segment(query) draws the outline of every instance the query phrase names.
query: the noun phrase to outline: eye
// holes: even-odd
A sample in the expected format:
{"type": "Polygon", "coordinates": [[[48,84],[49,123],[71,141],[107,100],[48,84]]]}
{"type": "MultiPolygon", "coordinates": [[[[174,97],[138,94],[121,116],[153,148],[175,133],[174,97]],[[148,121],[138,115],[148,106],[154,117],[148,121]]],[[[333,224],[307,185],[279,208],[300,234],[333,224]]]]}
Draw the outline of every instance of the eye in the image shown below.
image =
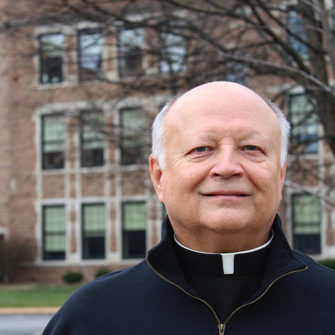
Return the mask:
{"type": "Polygon", "coordinates": [[[257,146],[255,145],[245,145],[243,149],[247,151],[257,151],[261,149],[257,146]]]}
{"type": "Polygon", "coordinates": [[[193,150],[196,152],[204,152],[209,149],[208,148],[207,146],[199,146],[201,147],[197,147],[193,150]]]}
{"type": "Polygon", "coordinates": [[[197,156],[201,156],[205,155],[209,153],[214,149],[209,146],[200,146],[193,148],[188,154],[197,156]]]}

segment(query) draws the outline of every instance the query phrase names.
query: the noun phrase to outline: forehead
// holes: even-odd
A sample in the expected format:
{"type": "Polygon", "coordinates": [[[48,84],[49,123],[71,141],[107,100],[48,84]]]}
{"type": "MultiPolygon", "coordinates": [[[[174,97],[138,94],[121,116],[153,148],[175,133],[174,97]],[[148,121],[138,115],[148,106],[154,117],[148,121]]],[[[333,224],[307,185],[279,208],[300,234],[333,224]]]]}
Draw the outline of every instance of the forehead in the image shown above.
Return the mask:
{"type": "Polygon", "coordinates": [[[188,92],[176,101],[166,116],[165,125],[166,135],[169,136],[168,132],[174,132],[174,137],[178,131],[185,133],[199,130],[207,128],[219,128],[220,126],[228,130],[235,128],[243,128],[247,131],[257,130],[259,133],[273,132],[275,128],[280,131],[279,120],[275,114],[262,98],[252,91],[238,84],[226,83],[215,83],[201,86],[188,92]]]}

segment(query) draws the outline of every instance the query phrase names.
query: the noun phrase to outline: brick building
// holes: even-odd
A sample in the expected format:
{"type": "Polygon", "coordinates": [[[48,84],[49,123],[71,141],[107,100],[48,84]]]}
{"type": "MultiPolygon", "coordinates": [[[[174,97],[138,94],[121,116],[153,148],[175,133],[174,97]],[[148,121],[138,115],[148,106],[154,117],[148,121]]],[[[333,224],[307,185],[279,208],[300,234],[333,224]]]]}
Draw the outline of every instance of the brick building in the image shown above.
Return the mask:
{"type": "MultiPolygon", "coordinates": [[[[117,27],[108,34],[103,36],[98,25],[87,22],[79,22],[73,25],[39,25],[25,29],[25,33],[12,32],[0,35],[2,50],[0,66],[0,144],[0,240],[16,239],[20,243],[32,243],[36,252],[35,260],[17,279],[52,282],[59,281],[64,273],[70,270],[81,270],[89,281],[98,268],[106,267],[114,269],[134,264],[143,258],[147,250],[159,242],[161,221],[164,214],[164,208],[158,201],[150,184],[146,160],[149,154],[149,129],[154,116],[171,94],[169,90],[161,90],[157,93],[128,93],[123,86],[110,83],[119,80],[134,80],[139,72],[164,74],[171,67],[180,72],[185,66],[182,60],[185,53],[183,40],[165,33],[164,38],[174,42],[174,58],[168,62],[163,59],[153,63],[150,56],[141,52],[141,45],[149,38],[145,29],[117,27]]],[[[335,213],[325,181],[335,173],[332,155],[324,141],[310,143],[298,162],[307,170],[317,162],[318,172],[325,178],[307,177],[293,169],[296,160],[291,157],[288,182],[281,210],[289,240],[295,247],[318,258],[335,258],[334,225],[335,213]]],[[[287,96],[286,106],[292,120],[300,118],[310,106],[303,90],[298,88],[287,96]]],[[[322,131],[316,120],[310,118],[307,125],[293,129],[293,139],[317,136],[322,131]]],[[[271,95],[287,84],[278,80],[274,83],[262,82],[253,81],[271,95]]],[[[235,79],[227,75],[224,79],[235,79]]]]}

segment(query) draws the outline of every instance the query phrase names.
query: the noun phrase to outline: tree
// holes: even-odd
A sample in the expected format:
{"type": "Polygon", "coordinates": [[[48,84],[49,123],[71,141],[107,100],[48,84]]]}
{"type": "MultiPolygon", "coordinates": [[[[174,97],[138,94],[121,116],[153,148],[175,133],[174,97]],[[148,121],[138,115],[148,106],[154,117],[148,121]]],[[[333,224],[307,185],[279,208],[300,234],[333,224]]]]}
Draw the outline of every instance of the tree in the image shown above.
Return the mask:
{"type": "MultiPolygon", "coordinates": [[[[2,9],[5,14],[1,20],[1,31],[8,32],[29,31],[29,28],[39,25],[60,25],[77,27],[79,22],[83,21],[97,25],[105,38],[103,43],[112,48],[117,45],[120,52],[101,60],[105,62],[114,58],[122,59],[130,69],[133,80],[123,80],[122,69],[119,68],[119,79],[101,75],[99,79],[122,88],[123,96],[131,93],[142,94],[165,92],[172,94],[206,81],[225,78],[232,81],[247,82],[249,86],[258,87],[268,83],[275,87],[271,98],[283,106],[289,104],[288,93],[299,87],[308,96],[310,109],[293,124],[293,143],[291,151],[296,157],[294,166],[309,173],[319,170],[318,163],[307,167],[301,161],[301,155],[309,151],[312,142],[326,141],[334,157],[335,153],[335,91],[333,87],[335,68],[334,9],[333,1],[319,0],[297,0],[294,6],[286,6],[285,1],[237,0],[230,1],[210,0],[205,2],[200,0],[130,0],[126,1],[108,0],[35,0],[30,3],[26,1],[16,5],[15,9],[6,6],[2,9]],[[318,119],[322,125],[323,129],[322,135],[303,136],[301,130],[309,127],[318,119]],[[144,54],[147,61],[146,70],[138,67],[137,62],[141,61],[144,54]],[[138,32],[146,30],[146,39],[138,32]],[[118,32],[118,39],[114,37],[118,32]]],[[[86,41],[86,50],[95,45],[97,41],[91,38],[86,41]]],[[[333,175],[324,180],[333,185],[333,175]]],[[[78,48],[73,45],[66,45],[66,49],[78,48]]],[[[329,162],[325,168],[329,169],[333,162],[329,162]]]]}

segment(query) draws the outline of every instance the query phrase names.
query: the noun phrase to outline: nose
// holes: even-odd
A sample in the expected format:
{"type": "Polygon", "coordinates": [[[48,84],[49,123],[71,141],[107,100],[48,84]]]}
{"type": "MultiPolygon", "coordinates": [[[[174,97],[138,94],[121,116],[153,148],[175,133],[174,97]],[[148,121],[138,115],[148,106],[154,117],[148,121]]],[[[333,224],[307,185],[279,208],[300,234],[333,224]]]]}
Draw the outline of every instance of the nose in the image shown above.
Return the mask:
{"type": "Polygon", "coordinates": [[[210,176],[215,178],[220,177],[226,179],[230,178],[234,176],[242,176],[244,171],[241,165],[239,160],[238,155],[232,148],[227,148],[217,153],[214,163],[210,171],[210,176]]]}

